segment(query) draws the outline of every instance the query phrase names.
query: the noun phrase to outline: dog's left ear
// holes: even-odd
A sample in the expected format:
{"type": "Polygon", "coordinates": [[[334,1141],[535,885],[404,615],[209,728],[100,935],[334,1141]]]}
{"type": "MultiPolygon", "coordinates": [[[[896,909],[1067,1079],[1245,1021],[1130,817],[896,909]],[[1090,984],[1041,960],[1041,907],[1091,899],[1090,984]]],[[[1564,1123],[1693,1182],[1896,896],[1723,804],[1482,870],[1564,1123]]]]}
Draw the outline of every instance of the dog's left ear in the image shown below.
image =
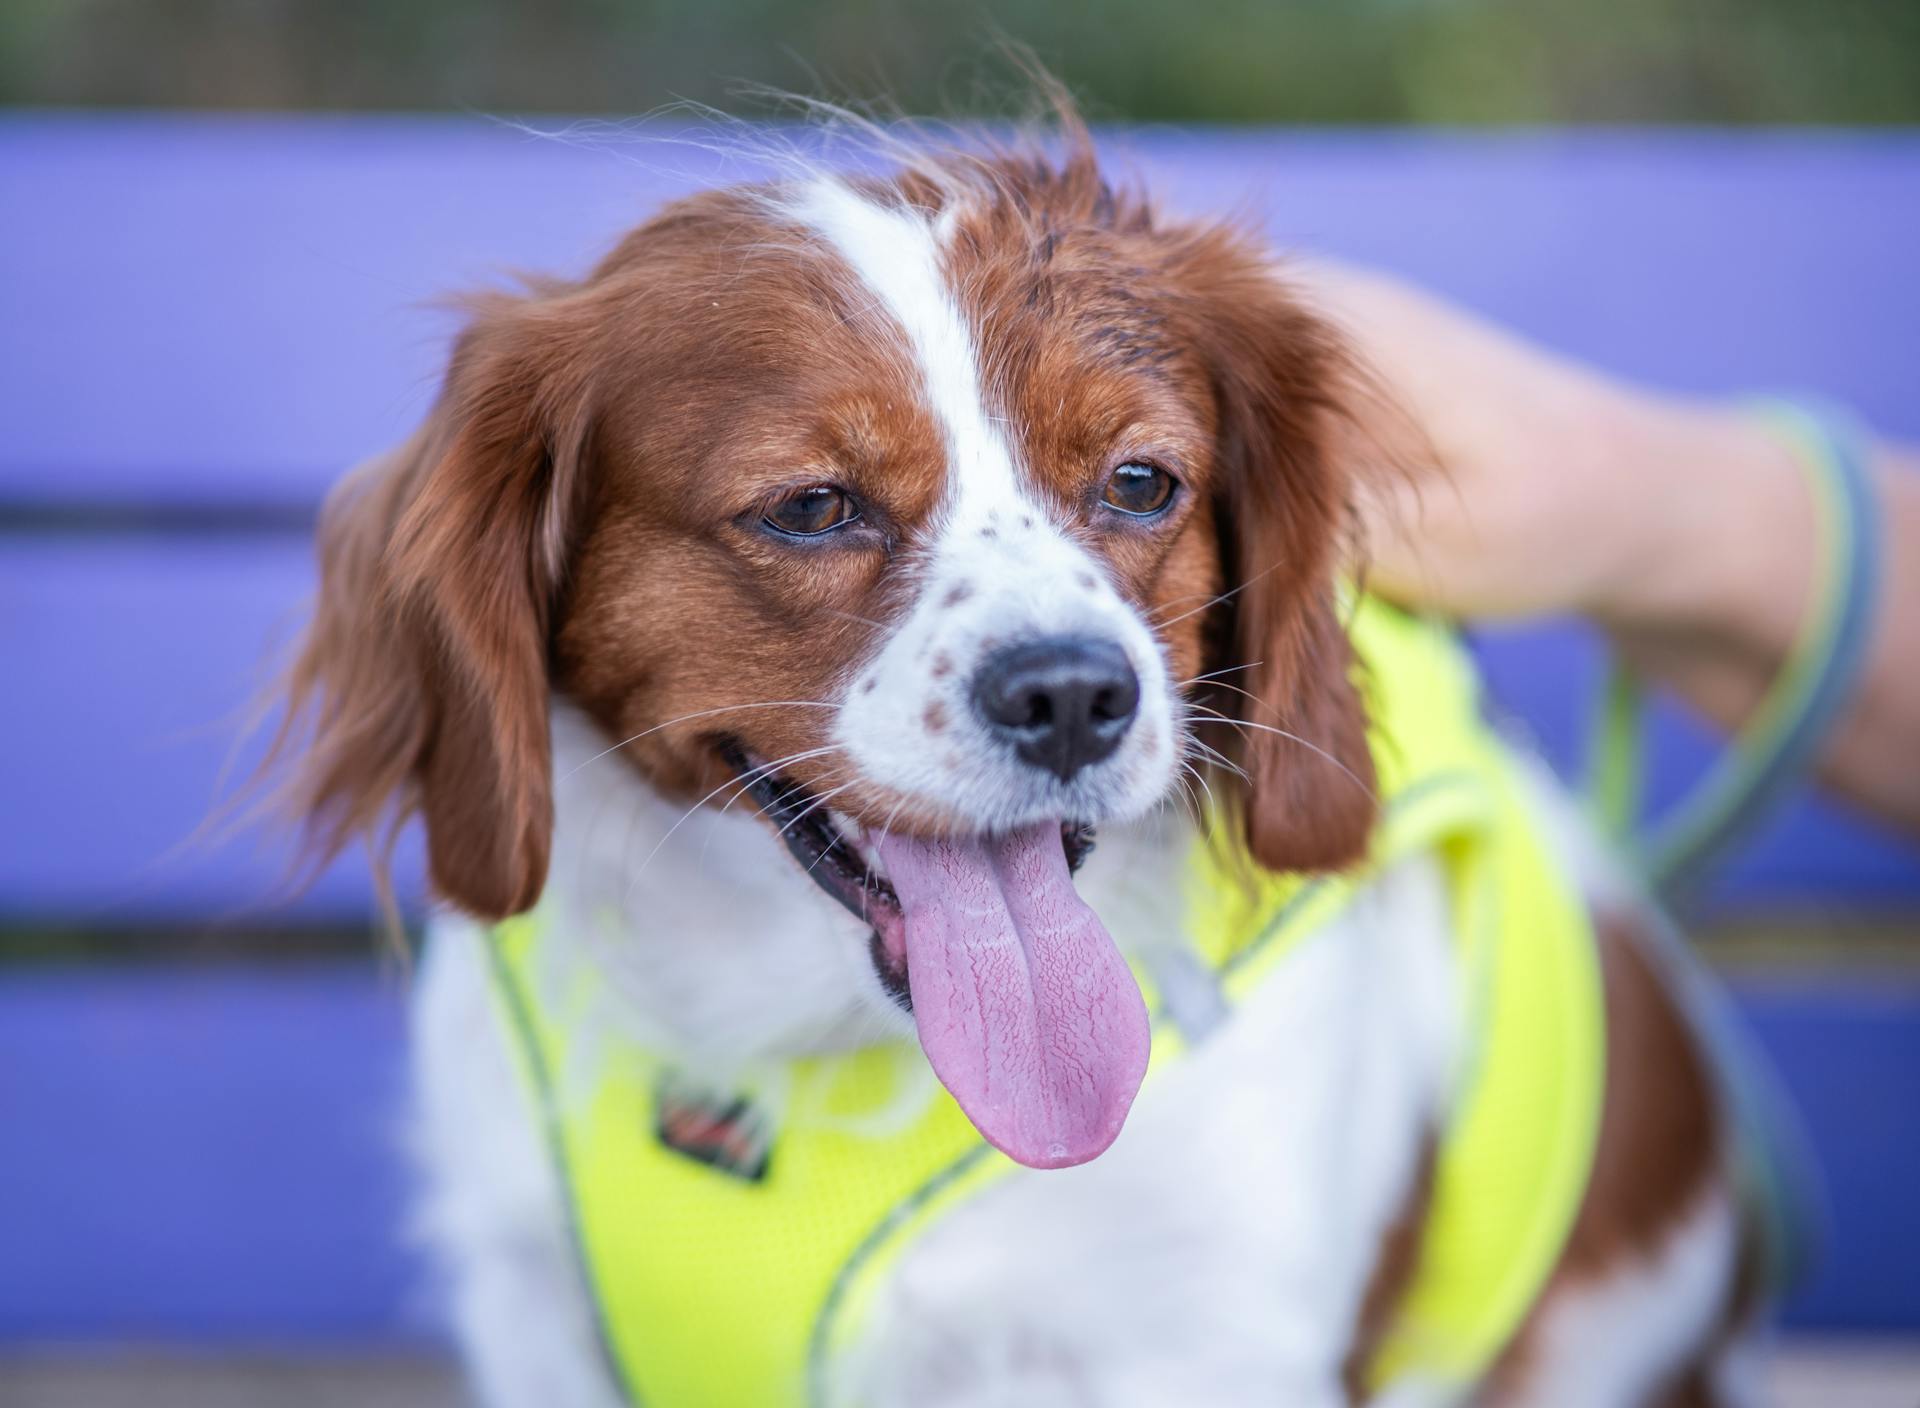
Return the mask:
{"type": "Polygon", "coordinates": [[[534,905],[546,878],[553,815],[548,713],[550,634],[565,571],[570,524],[584,486],[590,409],[579,302],[557,286],[521,297],[500,294],[478,302],[472,324],[458,337],[441,394],[422,428],[400,450],[364,465],[330,495],[319,530],[321,581],[313,620],[283,683],[287,719],[273,747],[287,765],[275,800],[305,831],[307,857],[320,864],[361,835],[373,842],[380,875],[397,824],[416,814],[425,818],[430,876],[439,896],[478,916],[496,920],[534,905]]]}
{"type": "Polygon", "coordinates": [[[1204,349],[1219,415],[1216,516],[1227,596],[1211,624],[1211,668],[1230,669],[1216,706],[1247,726],[1233,729],[1232,759],[1245,773],[1244,829],[1249,852],[1265,868],[1296,871],[1338,869],[1363,859],[1377,813],[1375,774],[1353,657],[1336,600],[1336,578],[1351,540],[1350,470],[1339,454],[1365,382],[1339,334],[1290,291],[1273,264],[1223,236],[1217,244],[1196,248],[1188,273],[1196,344],[1204,349]]]}

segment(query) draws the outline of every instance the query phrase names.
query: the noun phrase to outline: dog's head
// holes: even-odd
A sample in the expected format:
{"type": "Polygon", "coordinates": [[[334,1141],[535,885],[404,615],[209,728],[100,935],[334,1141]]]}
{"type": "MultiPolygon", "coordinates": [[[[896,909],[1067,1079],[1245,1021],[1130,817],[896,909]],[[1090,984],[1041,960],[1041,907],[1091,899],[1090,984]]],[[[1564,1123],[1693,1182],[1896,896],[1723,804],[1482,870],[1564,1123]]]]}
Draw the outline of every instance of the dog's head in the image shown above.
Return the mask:
{"type": "Polygon", "coordinates": [[[296,799],[326,849],[396,813],[423,815],[436,889],[475,915],[500,917],[533,905],[545,879],[553,814],[548,705],[557,694],[591,715],[629,766],[666,796],[716,806],[743,788],[827,895],[863,917],[876,970],[913,1010],[932,1064],[989,1138],[1028,1164],[1078,1163],[1111,1142],[1146,1065],[1146,1016],[1125,964],[1069,879],[1089,827],[1140,817],[1202,770],[1226,797],[1252,858],[1273,869],[1327,869],[1358,858],[1372,822],[1371,764],[1334,596],[1348,492],[1330,447],[1352,380],[1338,339],[1293,297],[1258,243],[1222,225],[1170,222],[1104,183],[1083,137],[1071,134],[1065,159],[949,154],[911,163],[891,179],[816,177],[705,193],[665,209],[583,279],[484,302],[456,347],[439,404],[412,443],[343,487],[324,519],[322,602],[293,689],[315,724],[296,799]]]}

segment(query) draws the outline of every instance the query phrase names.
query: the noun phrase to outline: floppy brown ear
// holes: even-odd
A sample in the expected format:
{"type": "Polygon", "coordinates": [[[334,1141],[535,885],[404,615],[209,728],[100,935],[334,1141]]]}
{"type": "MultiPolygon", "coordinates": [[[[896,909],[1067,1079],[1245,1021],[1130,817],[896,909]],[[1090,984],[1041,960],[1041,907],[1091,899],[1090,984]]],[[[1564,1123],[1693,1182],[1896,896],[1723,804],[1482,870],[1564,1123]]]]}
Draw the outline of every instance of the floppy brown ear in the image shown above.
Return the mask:
{"type": "Polygon", "coordinates": [[[319,530],[321,582],[315,615],[287,683],[290,724],[280,748],[303,750],[282,796],[303,826],[316,860],[328,859],[356,836],[384,835],[383,856],[400,824],[417,812],[425,818],[432,885],[443,897],[480,916],[501,917],[532,906],[545,882],[552,820],[547,639],[587,430],[586,400],[562,300],[502,299],[486,307],[458,341],[440,398],[426,424],[404,448],[357,469],[329,498],[319,530]]]}
{"type": "Polygon", "coordinates": [[[1349,865],[1364,857],[1378,807],[1365,711],[1354,678],[1355,663],[1335,601],[1335,582],[1349,538],[1349,476],[1335,448],[1362,381],[1337,333],[1290,295],[1271,264],[1221,239],[1196,264],[1200,344],[1207,352],[1219,414],[1220,488],[1214,508],[1228,595],[1213,626],[1213,668],[1230,669],[1214,702],[1246,727],[1221,730],[1236,735],[1230,755],[1245,774],[1244,829],[1251,855],[1264,867],[1282,870],[1327,870],[1349,865]]]}

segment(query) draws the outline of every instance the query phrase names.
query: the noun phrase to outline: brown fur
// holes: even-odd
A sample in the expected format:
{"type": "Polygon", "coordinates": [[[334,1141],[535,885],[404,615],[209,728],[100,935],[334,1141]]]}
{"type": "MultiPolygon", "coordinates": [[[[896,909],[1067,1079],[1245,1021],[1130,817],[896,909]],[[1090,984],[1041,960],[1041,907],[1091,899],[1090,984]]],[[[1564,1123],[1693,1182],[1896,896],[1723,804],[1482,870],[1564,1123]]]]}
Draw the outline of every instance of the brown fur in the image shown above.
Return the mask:
{"type": "Polygon", "coordinates": [[[1350,1403],[1366,1403],[1370,1397],[1366,1377],[1369,1366],[1375,1361],[1418,1267],[1419,1254],[1431,1209],[1438,1143],[1430,1136],[1422,1149],[1414,1175],[1400,1209],[1388,1227],[1364,1295],[1342,1371],[1343,1387],[1350,1403]]]}

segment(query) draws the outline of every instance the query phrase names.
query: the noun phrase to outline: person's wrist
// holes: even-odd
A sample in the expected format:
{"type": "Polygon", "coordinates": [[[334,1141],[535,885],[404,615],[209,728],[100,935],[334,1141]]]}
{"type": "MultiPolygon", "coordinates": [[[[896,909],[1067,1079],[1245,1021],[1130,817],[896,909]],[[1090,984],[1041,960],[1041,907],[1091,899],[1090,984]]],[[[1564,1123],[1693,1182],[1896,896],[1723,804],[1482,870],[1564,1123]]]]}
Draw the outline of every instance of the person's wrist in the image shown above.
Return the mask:
{"type": "Polygon", "coordinates": [[[1814,567],[1813,500],[1797,450],[1758,416],[1741,408],[1640,399],[1619,419],[1622,522],[1614,530],[1624,547],[1590,607],[1592,615],[1616,635],[1641,638],[1686,636],[1699,641],[1768,649],[1792,638],[1805,607],[1814,567]]]}

